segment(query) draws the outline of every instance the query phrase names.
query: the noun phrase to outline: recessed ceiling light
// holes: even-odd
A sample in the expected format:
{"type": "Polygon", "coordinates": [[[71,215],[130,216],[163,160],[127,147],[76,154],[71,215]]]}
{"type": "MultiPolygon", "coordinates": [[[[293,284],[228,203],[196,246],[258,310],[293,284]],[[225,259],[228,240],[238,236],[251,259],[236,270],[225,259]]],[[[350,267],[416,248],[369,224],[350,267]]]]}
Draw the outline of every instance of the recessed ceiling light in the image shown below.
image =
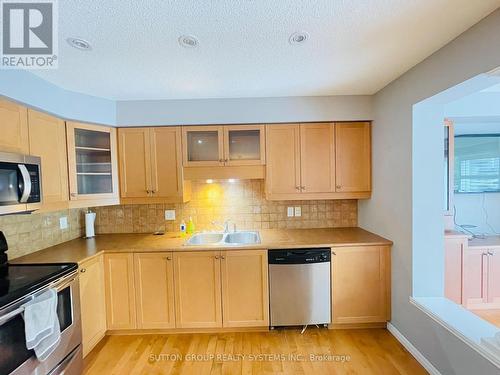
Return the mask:
{"type": "Polygon", "coordinates": [[[83,39],[79,38],[68,37],[66,40],[69,45],[77,49],[82,50],[91,50],[92,48],[89,42],[83,39]]]}
{"type": "Polygon", "coordinates": [[[195,37],[191,35],[183,35],[179,37],[178,41],[181,46],[187,48],[193,48],[197,47],[199,43],[196,37],[195,37]]]}
{"type": "Polygon", "coordinates": [[[309,34],[306,32],[302,31],[300,32],[296,32],[292,34],[289,38],[290,45],[291,44],[302,44],[306,42],[309,38],[309,34]]]}

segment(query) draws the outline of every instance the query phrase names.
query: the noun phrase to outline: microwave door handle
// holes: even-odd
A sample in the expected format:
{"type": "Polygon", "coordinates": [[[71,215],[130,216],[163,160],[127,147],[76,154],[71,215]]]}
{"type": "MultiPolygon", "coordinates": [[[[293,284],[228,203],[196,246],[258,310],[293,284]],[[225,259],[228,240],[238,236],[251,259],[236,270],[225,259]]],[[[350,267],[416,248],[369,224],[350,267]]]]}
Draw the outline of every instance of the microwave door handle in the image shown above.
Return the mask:
{"type": "Polygon", "coordinates": [[[31,182],[31,178],[29,173],[28,170],[24,164],[18,164],[18,167],[21,173],[23,179],[24,187],[20,201],[20,203],[27,203],[28,200],[31,194],[32,185],[31,182]]]}

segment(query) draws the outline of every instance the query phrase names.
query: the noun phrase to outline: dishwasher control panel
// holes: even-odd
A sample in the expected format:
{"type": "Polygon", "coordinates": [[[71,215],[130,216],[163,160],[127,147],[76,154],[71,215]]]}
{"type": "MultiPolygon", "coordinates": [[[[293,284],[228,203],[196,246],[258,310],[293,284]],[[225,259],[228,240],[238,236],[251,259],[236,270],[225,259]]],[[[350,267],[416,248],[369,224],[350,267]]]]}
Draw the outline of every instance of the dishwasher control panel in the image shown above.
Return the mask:
{"type": "Polygon", "coordinates": [[[317,249],[291,249],[269,250],[268,253],[268,264],[303,264],[316,263],[331,262],[331,248],[319,248],[317,249]]]}

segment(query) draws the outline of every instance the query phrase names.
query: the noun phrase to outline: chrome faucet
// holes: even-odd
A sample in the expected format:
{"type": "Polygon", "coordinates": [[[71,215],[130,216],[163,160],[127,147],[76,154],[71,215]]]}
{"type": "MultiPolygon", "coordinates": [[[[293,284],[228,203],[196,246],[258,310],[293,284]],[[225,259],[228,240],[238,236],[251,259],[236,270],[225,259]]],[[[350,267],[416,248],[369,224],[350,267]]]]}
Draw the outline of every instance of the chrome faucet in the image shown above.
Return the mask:
{"type": "MultiPolygon", "coordinates": [[[[224,233],[229,233],[229,226],[232,221],[229,219],[228,219],[221,223],[217,221],[212,221],[211,224],[222,228],[224,233]]],[[[233,232],[236,231],[236,226],[233,222],[233,232]]]]}

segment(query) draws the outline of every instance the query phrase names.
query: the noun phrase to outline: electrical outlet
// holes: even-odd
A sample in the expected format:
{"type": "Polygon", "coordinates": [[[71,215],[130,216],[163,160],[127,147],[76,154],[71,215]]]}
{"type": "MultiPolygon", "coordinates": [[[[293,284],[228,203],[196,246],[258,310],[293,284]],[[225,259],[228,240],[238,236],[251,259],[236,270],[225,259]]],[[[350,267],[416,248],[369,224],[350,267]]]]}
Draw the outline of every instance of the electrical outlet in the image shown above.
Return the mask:
{"type": "Polygon", "coordinates": [[[301,215],[301,206],[296,206],[295,209],[295,215],[296,217],[300,217],[301,215]]]}
{"type": "Polygon", "coordinates": [[[174,221],[176,217],[175,214],[175,210],[165,210],[165,220],[172,221],[174,221]]]}
{"type": "Polygon", "coordinates": [[[287,207],[287,216],[289,217],[293,217],[294,215],[294,207],[287,207]]]}
{"type": "Polygon", "coordinates": [[[61,230],[68,229],[68,218],[65,216],[62,217],[61,216],[59,220],[60,224],[60,228],[61,230]]]}

